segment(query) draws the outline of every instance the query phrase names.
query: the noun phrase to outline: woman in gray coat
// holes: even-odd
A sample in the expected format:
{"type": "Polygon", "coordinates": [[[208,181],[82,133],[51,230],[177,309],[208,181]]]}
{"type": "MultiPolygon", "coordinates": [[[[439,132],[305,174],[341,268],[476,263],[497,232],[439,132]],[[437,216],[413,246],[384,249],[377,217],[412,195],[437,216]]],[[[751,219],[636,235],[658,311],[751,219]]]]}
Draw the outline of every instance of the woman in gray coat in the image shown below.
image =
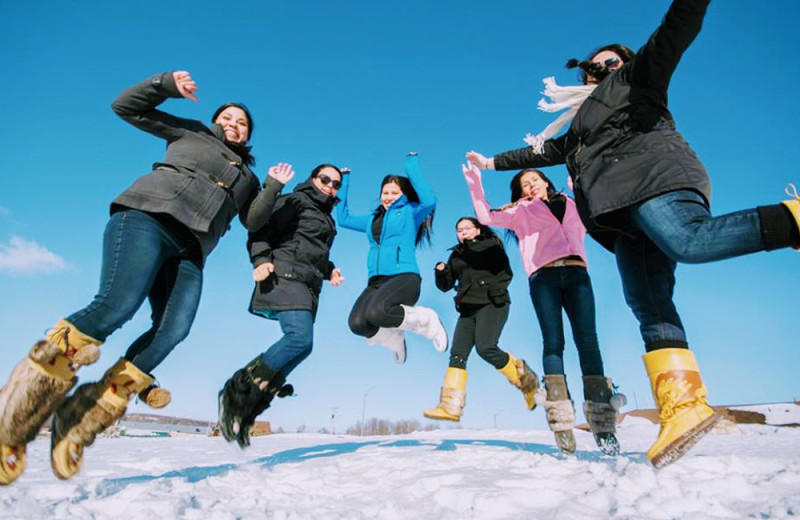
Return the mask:
{"type": "Polygon", "coordinates": [[[59,321],[15,369],[0,395],[0,484],[8,484],[17,478],[25,467],[25,445],[32,440],[47,417],[53,414],[51,463],[58,478],[68,478],[80,469],[83,447],[92,443],[95,437],[124,414],[128,401],[136,394],[152,407],[164,407],[170,399],[168,391],[154,386],[151,373],[189,333],[201,296],[203,264],[236,215],[247,229],[260,229],[267,221],[281,187],[293,176],[290,165],[282,164],[272,167],[263,191],[250,168],[255,162],[246,143],[253,132],[253,121],[245,105],[231,103],[221,106],[213,115],[211,128],[199,121],[178,118],[155,108],[168,98],[195,98],[197,87],[188,72],[178,71],[155,75],[123,92],[112,104],[113,111],[129,123],[167,141],[166,157],[148,174],[141,177],[112,202],[104,239],[100,289],[91,304],[59,321]],[[152,307],[152,325],[105,374],[100,382],[81,385],[69,399],[61,401],[76,383],[76,369],[97,360],[101,343],[134,315],[146,298],[152,307]]]}

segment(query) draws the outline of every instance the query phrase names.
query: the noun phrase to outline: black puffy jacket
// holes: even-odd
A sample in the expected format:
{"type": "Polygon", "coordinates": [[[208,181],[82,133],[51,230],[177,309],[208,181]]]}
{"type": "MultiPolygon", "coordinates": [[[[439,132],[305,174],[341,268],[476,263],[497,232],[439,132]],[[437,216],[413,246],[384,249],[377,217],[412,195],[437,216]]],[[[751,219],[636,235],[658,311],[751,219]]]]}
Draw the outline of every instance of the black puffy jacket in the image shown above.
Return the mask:
{"type": "MultiPolygon", "coordinates": [[[[338,199],[319,192],[309,180],[298,185],[292,193],[281,196],[276,202],[269,221],[264,227],[249,234],[248,245],[251,261],[254,267],[271,261],[275,268],[270,277],[299,282],[311,291],[315,299],[320,293],[323,281],[329,279],[335,266],[328,258],[336,233],[336,227],[331,212],[338,199]]],[[[307,303],[293,301],[296,295],[281,293],[280,302],[273,301],[266,290],[255,292],[251,309],[295,308],[295,303],[307,303]]]]}
{"type": "Polygon", "coordinates": [[[709,0],[674,0],[661,25],[630,61],[602,81],[579,109],[568,131],[561,136],[545,142],[543,154],[536,154],[530,146],[494,156],[495,168],[501,170],[546,166],[565,163],[573,180],[576,204],[589,233],[605,247],[612,250],[617,216],[613,212],[664,193],[684,189],[694,190],[710,201],[710,184],[707,173],[688,144],[677,130],[672,116],[667,107],[667,92],[671,77],[683,53],[699,33],[709,0]]]}
{"type": "Polygon", "coordinates": [[[475,239],[466,241],[451,248],[452,252],[443,271],[434,269],[436,286],[444,292],[456,287],[455,308],[460,311],[466,307],[493,304],[497,306],[510,302],[507,288],[513,276],[508,257],[500,240],[495,237],[479,235],[475,239]]]}
{"type": "Polygon", "coordinates": [[[221,127],[213,124],[211,130],[199,121],[180,118],[155,109],[169,97],[182,98],[176,87],[171,72],[156,75],[124,91],[111,105],[114,112],[133,126],[167,140],[166,156],[161,162],[155,163],[152,172],[139,178],[112,202],[111,211],[124,207],[157,214],[167,214],[189,229],[198,240],[204,258],[212,251],[237,214],[245,227],[250,230],[262,227],[269,217],[271,209],[282,185],[270,178],[265,186],[266,190],[259,195],[260,188],[258,179],[236,153],[226,145],[221,127]]]}

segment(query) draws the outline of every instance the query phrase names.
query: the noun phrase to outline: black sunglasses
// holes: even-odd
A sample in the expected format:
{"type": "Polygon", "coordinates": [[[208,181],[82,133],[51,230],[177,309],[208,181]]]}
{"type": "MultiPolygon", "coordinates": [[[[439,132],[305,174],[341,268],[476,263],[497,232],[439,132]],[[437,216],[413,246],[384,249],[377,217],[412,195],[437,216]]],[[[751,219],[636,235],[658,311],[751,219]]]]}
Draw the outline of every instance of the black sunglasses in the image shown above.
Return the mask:
{"type": "Polygon", "coordinates": [[[341,181],[332,179],[326,175],[320,173],[317,177],[323,185],[331,184],[332,188],[338,190],[341,185],[341,181]]]}

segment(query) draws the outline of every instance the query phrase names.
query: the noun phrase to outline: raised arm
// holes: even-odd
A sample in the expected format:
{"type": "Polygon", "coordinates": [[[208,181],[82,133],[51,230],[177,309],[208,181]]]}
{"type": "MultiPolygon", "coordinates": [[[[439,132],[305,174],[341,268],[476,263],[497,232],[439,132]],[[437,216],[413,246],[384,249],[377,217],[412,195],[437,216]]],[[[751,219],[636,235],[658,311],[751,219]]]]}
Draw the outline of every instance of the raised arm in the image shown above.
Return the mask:
{"type": "Polygon", "coordinates": [[[555,165],[564,163],[566,157],[565,148],[566,134],[556,138],[545,141],[542,154],[538,154],[529,146],[512,150],[498,154],[493,157],[487,157],[475,151],[471,151],[466,154],[468,160],[482,169],[496,170],[500,171],[527,168],[537,168],[555,165]]]}
{"type": "Polygon", "coordinates": [[[420,201],[414,210],[415,221],[418,225],[433,212],[436,207],[437,201],[435,194],[421,172],[418,155],[414,152],[410,152],[405,158],[404,163],[404,171],[414,189],[418,194],[420,201]]]}
{"type": "Polygon", "coordinates": [[[283,187],[294,177],[295,173],[292,169],[291,165],[284,163],[280,163],[268,169],[268,174],[262,190],[243,208],[240,214],[240,220],[246,229],[253,231],[259,230],[267,224],[273,212],[276,203],[283,187]]]}
{"type": "Polygon", "coordinates": [[[112,109],[116,114],[127,122],[140,129],[169,141],[177,139],[188,129],[196,131],[200,131],[205,128],[203,124],[194,120],[179,118],[155,109],[168,98],[179,98],[186,97],[197,100],[193,94],[197,88],[188,73],[184,71],[176,71],[157,74],[137,84],[121,93],[112,104],[112,109]]]}
{"type": "Polygon", "coordinates": [[[510,229],[514,228],[514,220],[512,211],[492,211],[486,199],[484,190],[482,185],[480,169],[474,164],[470,162],[462,166],[462,171],[466,180],[477,219],[480,223],[485,225],[502,227],[510,229]]]}
{"type": "Polygon", "coordinates": [[[668,86],[672,75],[683,54],[699,33],[710,0],[674,0],[658,29],[652,35],[644,46],[638,51],[629,68],[630,82],[637,85],[665,90],[668,86]]]}
{"type": "Polygon", "coordinates": [[[347,173],[343,172],[342,177],[342,183],[338,191],[337,196],[340,200],[336,207],[337,209],[337,224],[342,227],[362,232],[366,232],[372,220],[372,215],[351,215],[349,208],[349,198],[348,196],[351,173],[347,173]]]}

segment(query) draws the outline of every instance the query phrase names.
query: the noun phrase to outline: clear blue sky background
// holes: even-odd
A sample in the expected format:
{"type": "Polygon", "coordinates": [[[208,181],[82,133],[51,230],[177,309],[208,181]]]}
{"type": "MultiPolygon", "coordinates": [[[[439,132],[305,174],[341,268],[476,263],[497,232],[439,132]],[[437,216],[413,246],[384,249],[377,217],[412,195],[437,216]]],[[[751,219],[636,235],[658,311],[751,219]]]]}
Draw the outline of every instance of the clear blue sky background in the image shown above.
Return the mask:
{"type": "MultiPolygon", "coordinates": [[[[613,4],[584,1],[291,2],[287,1],[60,2],[0,2],[0,143],[0,332],[0,381],[54,321],[88,304],[98,287],[102,236],[110,201],[163,155],[163,142],[124,123],[108,107],[120,91],[158,71],[188,69],[198,83],[200,103],[170,99],[161,108],[178,115],[206,120],[220,103],[237,99],[250,105],[257,124],[252,141],[262,179],[268,166],[282,160],[294,164],[299,180],[322,161],[353,168],[353,209],[366,212],[375,206],[382,176],[400,171],[406,151],[419,151],[425,173],[439,197],[433,247],[418,252],[424,279],[420,303],[438,309],[451,334],[456,316],[450,294],[440,293],[433,284],[432,268],[455,242],[454,220],[472,211],[459,165],[470,148],[490,154],[522,146],[524,133],[540,131],[554,116],[536,111],[543,76],[555,75],[560,84],[575,83],[575,73],[562,68],[567,58],[582,57],[598,45],[618,41],[638,48],[657,27],[670,2],[622,0],[613,4]],[[17,252],[26,259],[20,267],[9,263],[17,252]]],[[[726,0],[711,4],[702,33],[684,57],[672,81],[669,104],[681,130],[708,169],[714,186],[713,211],[718,214],[781,201],[787,181],[800,182],[796,155],[800,134],[796,71],[800,4],[793,1],[726,0]]],[[[800,361],[800,254],[786,249],[707,265],[679,267],[676,299],[714,404],[786,401],[800,395],[796,376],[800,361]]],[[[341,288],[324,287],[312,356],[291,375],[298,396],[278,402],[263,417],[286,429],[330,427],[334,413],[338,432],[359,420],[365,402],[367,417],[422,420],[422,409],[436,404],[448,358],[421,339],[410,335],[408,363],[398,367],[387,350],[367,347],[345,324],[352,304],[366,283],[366,238],[341,229],[331,255],[348,279],[341,288]]],[[[243,229],[236,223],[207,262],[203,299],[192,333],[155,372],[162,384],[173,391],[172,415],[215,419],[216,393],[228,376],[279,337],[279,326],[246,313],[252,285],[243,229]]],[[[652,406],[637,324],[624,303],[613,256],[587,240],[598,311],[599,335],[607,372],[639,407],[652,406]]],[[[521,395],[475,353],[469,361],[468,398],[463,427],[544,428],[542,411],[526,412],[521,395]]],[[[541,371],[541,340],[516,246],[508,245],[516,275],[512,288],[513,306],[500,344],[541,371]]],[[[104,345],[101,362],[80,372],[83,382],[97,378],[148,325],[150,307],[146,306],[104,345]]],[[[485,173],[488,197],[495,206],[507,201],[510,173],[485,173]]],[[[565,359],[573,396],[582,397],[576,352],[569,335],[565,359]]],[[[547,172],[563,187],[567,170],[558,167],[547,172]]]]}

